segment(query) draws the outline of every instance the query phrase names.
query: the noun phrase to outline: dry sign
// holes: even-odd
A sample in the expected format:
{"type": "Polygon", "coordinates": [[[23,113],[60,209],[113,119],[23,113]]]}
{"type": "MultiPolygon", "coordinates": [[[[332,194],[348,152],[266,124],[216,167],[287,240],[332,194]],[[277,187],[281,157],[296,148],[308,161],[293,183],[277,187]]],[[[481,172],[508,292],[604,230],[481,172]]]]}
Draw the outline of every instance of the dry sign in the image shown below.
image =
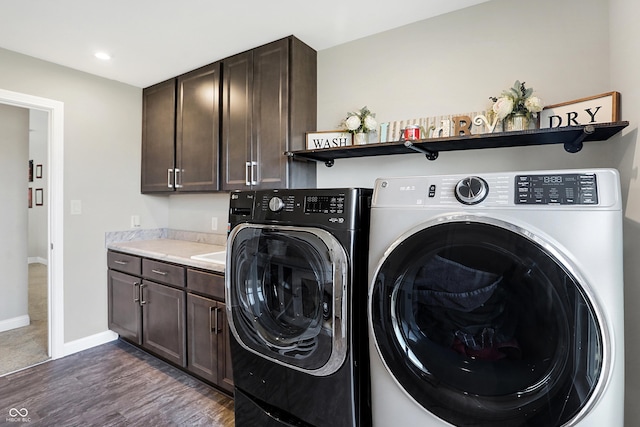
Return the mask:
{"type": "Polygon", "coordinates": [[[545,107],[540,114],[540,128],[556,128],[560,127],[584,125],[598,123],[607,123],[619,121],[619,116],[620,94],[616,91],[595,96],[553,105],[545,107]]]}

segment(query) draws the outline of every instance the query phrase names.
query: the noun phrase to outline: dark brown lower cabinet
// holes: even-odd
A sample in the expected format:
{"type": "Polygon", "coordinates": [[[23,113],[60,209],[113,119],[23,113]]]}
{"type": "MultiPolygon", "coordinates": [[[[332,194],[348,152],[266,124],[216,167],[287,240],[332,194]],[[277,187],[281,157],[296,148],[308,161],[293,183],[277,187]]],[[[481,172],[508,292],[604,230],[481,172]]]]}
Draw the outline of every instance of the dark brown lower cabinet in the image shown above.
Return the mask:
{"type": "Polygon", "coordinates": [[[125,339],[174,364],[229,393],[233,393],[233,387],[228,328],[224,300],[224,275],[188,268],[183,266],[117,252],[108,251],[108,316],[109,328],[125,339]]]}
{"type": "Polygon", "coordinates": [[[141,312],[142,308],[139,303],[139,287],[141,283],[140,278],[109,269],[108,274],[108,320],[109,328],[120,335],[122,337],[139,345],[142,345],[142,317],[141,312]]]}
{"type": "Polygon", "coordinates": [[[226,315],[224,299],[224,275],[193,269],[187,269],[187,279],[188,347],[188,359],[187,370],[215,384],[220,388],[229,392],[233,393],[233,385],[229,338],[229,329],[226,315]]]}
{"type": "Polygon", "coordinates": [[[109,328],[124,338],[182,367],[186,366],[185,295],[184,291],[109,269],[108,276],[109,310],[108,315],[109,328]]]}
{"type": "Polygon", "coordinates": [[[142,307],[142,346],[156,354],[182,367],[186,366],[185,304],[185,294],[183,290],[173,288],[143,279],[140,291],[140,303],[142,307]]]}
{"type": "Polygon", "coordinates": [[[188,359],[187,369],[195,374],[216,384],[229,392],[233,392],[233,383],[231,377],[231,367],[229,361],[229,351],[228,328],[224,303],[205,297],[189,293],[187,297],[187,307],[188,319],[187,323],[188,359]]]}

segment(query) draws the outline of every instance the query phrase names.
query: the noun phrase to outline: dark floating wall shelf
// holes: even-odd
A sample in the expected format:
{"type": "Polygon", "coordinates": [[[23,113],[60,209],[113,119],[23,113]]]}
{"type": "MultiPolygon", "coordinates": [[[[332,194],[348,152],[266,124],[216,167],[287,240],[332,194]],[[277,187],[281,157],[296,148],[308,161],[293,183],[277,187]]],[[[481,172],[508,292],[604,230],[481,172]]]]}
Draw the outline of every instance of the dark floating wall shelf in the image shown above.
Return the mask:
{"type": "Polygon", "coordinates": [[[619,122],[591,124],[558,128],[505,132],[465,136],[446,137],[412,141],[402,141],[322,149],[292,151],[284,154],[295,159],[319,161],[325,162],[326,166],[333,166],[335,159],[414,153],[419,152],[425,154],[429,160],[435,160],[441,151],[449,151],[508,147],[559,144],[563,144],[566,151],[570,153],[575,153],[581,150],[585,141],[605,141],[629,125],[628,120],[619,122]]]}

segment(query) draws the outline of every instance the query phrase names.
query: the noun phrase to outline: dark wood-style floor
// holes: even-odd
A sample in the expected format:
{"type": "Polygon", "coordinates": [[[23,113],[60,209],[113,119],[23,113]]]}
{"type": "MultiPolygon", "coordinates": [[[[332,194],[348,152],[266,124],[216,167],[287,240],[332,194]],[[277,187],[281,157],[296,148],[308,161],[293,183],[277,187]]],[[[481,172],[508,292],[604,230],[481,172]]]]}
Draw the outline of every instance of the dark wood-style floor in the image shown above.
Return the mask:
{"type": "Polygon", "coordinates": [[[218,427],[234,426],[232,399],[175,368],[119,340],[60,359],[52,361],[0,378],[0,425],[59,426],[197,426],[204,425],[218,427]],[[20,417],[27,412],[25,420],[20,417]]]}

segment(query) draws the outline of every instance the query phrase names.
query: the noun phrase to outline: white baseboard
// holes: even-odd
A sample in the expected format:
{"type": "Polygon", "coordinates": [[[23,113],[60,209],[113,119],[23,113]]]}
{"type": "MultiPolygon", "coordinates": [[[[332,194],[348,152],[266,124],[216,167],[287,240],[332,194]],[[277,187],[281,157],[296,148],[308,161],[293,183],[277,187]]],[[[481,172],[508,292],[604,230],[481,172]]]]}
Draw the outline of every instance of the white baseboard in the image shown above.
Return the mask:
{"type": "Polygon", "coordinates": [[[83,338],[64,344],[63,357],[107,343],[115,340],[119,337],[115,332],[108,330],[107,331],[83,338]]]}
{"type": "Polygon", "coordinates": [[[0,332],[3,332],[22,327],[30,325],[30,318],[28,314],[26,315],[20,316],[0,321],[0,332]]]}
{"type": "Polygon", "coordinates": [[[28,257],[28,263],[30,264],[37,263],[45,265],[48,265],[48,260],[44,258],[40,257],[28,257]]]}

